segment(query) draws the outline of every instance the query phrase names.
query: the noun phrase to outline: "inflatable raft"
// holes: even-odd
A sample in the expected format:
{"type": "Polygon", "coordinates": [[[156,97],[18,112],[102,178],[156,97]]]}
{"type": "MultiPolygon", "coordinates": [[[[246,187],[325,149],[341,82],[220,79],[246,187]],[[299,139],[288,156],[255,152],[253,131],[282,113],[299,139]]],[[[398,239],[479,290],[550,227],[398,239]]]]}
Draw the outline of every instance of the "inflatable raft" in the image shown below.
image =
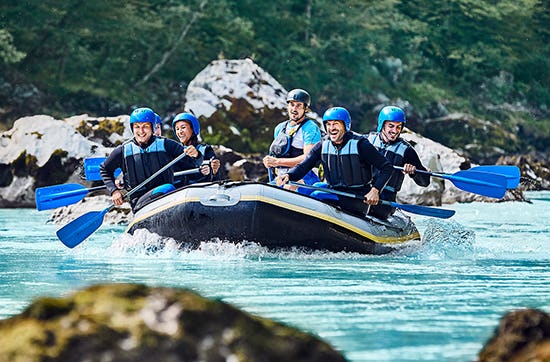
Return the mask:
{"type": "Polygon", "coordinates": [[[139,229],[146,229],[163,237],[173,238],[187,247],[196,248],[204,241],[218,240],[238,243],[246,241],[254,242],[266,247],[271,248],[341,251],[369,254],[384,254],[403,247],[420,238],[419,232],[409,216],[398,210],[386,220],[380,220],[373,217],[359,217],[343,211],[337,207],[308,196],[267,184],[252,182],[218,182],[220,183],[197,184],[173,191],[154,200],[137,211],[127,229],[130,234],[139,229]]]}

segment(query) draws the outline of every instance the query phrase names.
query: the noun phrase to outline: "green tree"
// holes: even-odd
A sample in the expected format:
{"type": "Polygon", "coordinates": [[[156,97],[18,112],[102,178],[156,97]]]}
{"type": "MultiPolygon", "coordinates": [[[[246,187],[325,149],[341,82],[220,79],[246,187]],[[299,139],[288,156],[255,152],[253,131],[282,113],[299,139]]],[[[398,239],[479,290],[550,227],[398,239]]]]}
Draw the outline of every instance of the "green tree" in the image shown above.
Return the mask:
{"type": "Polygon", "coordinates": [[[0,60],[4,63],[8,64],[9,63],[16,63],[25,57],[24,53],[17,50],[13,43],[13,37],[9,32],[4,29],[0,29],[0,60]]]}
{"type": "Polygon", "coordinates": [[[454,111],[461,110],[495,118],[511,130],[523,121],[532,122],[531,117],[508,111],[500,104],[519,104],[533,109],[537,119],[545,119],[550,99],[549,24],[550,0],[419,0],[349,0],[342,2],[323,0],[282,0],[269,2],[218,0],[130,0],[120,3],[103,0],[78,0],[67,2],[59,0],[29,1],[4,0],[0,4],[0,66],[5,78],[34,84],[51,98],[43,112],[82,112],[106,114],[93,103],[96,99],[120,110],[129,111],[132,106],[146,104],[163,113],[181,106],[183,95],[189,81],[212,60],[250,57],[289,89],[297,87],[305,88],[312,94],[314,111],[321,114],[330,105],[342,105],[351,110],[355,129],[371,130],[377,105],[401,100],[410,102],[418,118],[440,116],[440,104],[454,111]]]}

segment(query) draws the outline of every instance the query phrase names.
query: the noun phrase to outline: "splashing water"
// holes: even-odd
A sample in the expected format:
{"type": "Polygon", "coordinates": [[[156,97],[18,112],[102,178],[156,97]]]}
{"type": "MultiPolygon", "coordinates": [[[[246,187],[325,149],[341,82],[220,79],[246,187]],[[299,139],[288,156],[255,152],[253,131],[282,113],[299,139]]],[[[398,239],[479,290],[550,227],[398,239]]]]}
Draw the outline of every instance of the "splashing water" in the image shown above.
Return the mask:
{"type": "Polygon", "coordinates": [[[466,228],[458,222],[451,220],[430,219],[426,222],[426,226],[422,235],[423,247],[417,252],[425,257],[444,259],[447,258],[452,259],[468,257],[472,257],[474,249],[475,239],[475,231],[466,228]]]}
{"type": "Polygon", "coordinates": [[[319,259],[355,259],[364,257],[364,255],[346,252],[333,252],[318,250],[307,250],[299,248],[294,248],[282,250],[273,250],[254,242],[243,240],[237,243],[215,238],[211,240],[202,242],[196,247],[192,247],[171,238],[162,237],[145,229],[137,229],[133,235],[123,234],[115,239],[108,250],[116,254],[148,255],[167,256],[180,254],[186,257],[207,258],[224,260],[239,259],[249,259],[253,260],[272,259],[312,260],[319,259]]]}

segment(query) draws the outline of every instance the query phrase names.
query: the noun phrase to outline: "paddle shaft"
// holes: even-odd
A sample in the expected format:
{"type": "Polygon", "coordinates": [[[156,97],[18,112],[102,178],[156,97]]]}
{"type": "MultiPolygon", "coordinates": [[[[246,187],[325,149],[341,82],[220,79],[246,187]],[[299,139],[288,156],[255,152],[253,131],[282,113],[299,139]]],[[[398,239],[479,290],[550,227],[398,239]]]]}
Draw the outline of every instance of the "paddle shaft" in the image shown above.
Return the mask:
{"type": "MultiPolygon", "coordinates": [[[[97,187],[87,188],[81,185],[81,188],[67,191],[62,190],[57,192],[52,193],[40,194],[38,195],[40,203],[45,203],[49,201],[67,199],[67,203],[62,203],[59,205],[56,204],[55,207],[65,206],[79,201],[87,195],[88,193],[106,188],[106,185],[96,186],[97,187]],[[82,196],[79,198],[75,197],[73,200],[73,196],[82,196]]],[[[200,172],[200,168],[195,168],[187,170],[175,172],[173,176],[181,176],[195,173],[200,172]]],[[[65,185],[70,188],[79,184],[69,184],[65,185]]],[[[44,192],[48,188],[42,188],[44,192]]],[[[63,186],[64,185],[60,185],[56,187],[63,186]]]]}
{"type": "Polygon", "coordinates": [[[180,160],[187,155],[186,153],[182,153],[152,175],[137,186],[132,189],[133,190],[128,191],[124,197],[124,198],[128,198],[133,194],[140,190],[140,189],[151,181],[159,175],[161,174],[180,160]]]}
{"type": "MultiPolygon", "coordinates": [[[[315,187],[315,186],[306,185],[294,182],[289,183],[295,186],[309,188],[314,189],[320,191],[324,191],[338,195],[339,195],[350,198],[354,198],[360,200],[364,200],[364,196],[358,195],[351,193],[346,192],[332,189],[315,187]]],[[[386,200],[379,200],[378,204],[381,205],[392,206],[397,207],[392,204],[394,204],[399,205],[386,200]]]]}
{"type": "MultiPolygon", "coordinates": [[[[105,157],[97,157],[93,158],[88,158],[84,160],[84,165],[85,163],[84,169],[87,182],[88,181],[98,181],[102,180],[100,173],[100,164],[107,159],[105,157]]],[[[184,171],[181,171],[174,173],[174,176],[179,176],[189,174],[187,173],[182,173],[188,171],[188,170],[184,171]]],[[[119,168],[115,171],[114,176],[117,177],[121,174],[121,169],[119,168]]],[[[209,165],[212,160],[206,160],[208,161],[203,161],[202,165],[209,165]]]]}
{"type": "MultiPolygon", "coordinates": [[[[190,169],[182,171],[178,171],[174,173],[174,176],[177,177],[186,175],[200,172],[200,168],[192,168],[194,169],[190,169]]],[[[99,189],[107,187],[104,185],[102,186],[98,186],[97,188],[89,189],[91,191],[94,189],[99,189]]],[[[204,162],[203,164],[205,164],[204,162]]]]}
{"type": "MultiPolygon", "coordinates": [[[[431,172],[417,169],[415,172],[426,174],[436,177],[446,179],[459,181],[474,185],[484,186],[488,185],[498,187],[501,185],[493,184],[489,183],[472,178],[468,178],[454,175],[450,174],[435,172],[431,172]]],[[[398,166],[394,166],[394,168],[399,170],[403,170],[405,168],[398,166]]]]}
{"type": "MultiPolygon", "coordinates": [[[[326,192],[351,198],[359,199],[360,200],[364,200],[364,197],[359,195],[354,194],[329,188],[316,187],[316,186],[298,183],[296,182],[291,181],[288,183],[294,186],[302,187],[326,192]]],[[[379,200],[382,201],[384,200],[379,200]]]]}
{"type": "MultiPolygon", "coordinates": [[[[421,215],[442,218],[448,218],[454,215],[455,211],[453,210],[442,209],[424,206],[416,205],[401,204],[385,200],[379,200],[378,205],[384,205],[402,209],[402,210],[421,215]]],[[[338,195],[355,199],[364,200],[363,196],[341,191],[336,190],[328,188],[323,188],[310,185],[302,184],[294,182],[289,182],[291,185],[313,189],[324,192],[332,193],[338,195]]]]}
{"type": "MultiPolygon", "coordinates": [[[[186,170],[182,171],[174,172],[174,176],[182,176],[186,175],[200,172],[200,168],[195,168],[186,170]]],[[[93,188],[88,188],[87,191],[90,192],[103,189],[107,187],[103,184],[102,186],[92,187],[93,188]]],[[[78,190],[75,191],[71,191],[57,194],[62,196],[58,196],[63,198],[63,194],[66,195],[74,194],[78,194],[79,192],[78,190]]],[[[52,198],[56,197],[56,194],[54,194],[49,196],[52,198]]]]}
{"type": "MultiPolygon", "coordinates": [[[[416,169],[416,172],[427,174],[435,177],[439,177],[450,181],[459,189],[484,196],[496,198],[502,198],[506,192],[507,182],[505,175],[492,173],[467,170],[462,170],[452,174],[425,171],[416,169]]],[[[393,167],[399,170],[403,170],[403,167],[395,166],[393,167]]]]}

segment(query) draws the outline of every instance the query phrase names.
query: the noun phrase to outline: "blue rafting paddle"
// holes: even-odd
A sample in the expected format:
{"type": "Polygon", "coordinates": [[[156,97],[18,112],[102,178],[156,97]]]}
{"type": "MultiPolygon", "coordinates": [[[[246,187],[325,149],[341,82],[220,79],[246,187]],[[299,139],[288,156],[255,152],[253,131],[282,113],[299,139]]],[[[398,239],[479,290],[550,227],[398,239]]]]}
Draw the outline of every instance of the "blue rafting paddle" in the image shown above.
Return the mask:
{"type": "MultiPolygon", "coordinates": [[[[105,161],[106,157],[93,157],[84,159],[84,166],[85,176],[87,181],[101,181],[102,179],[100,173],[100,164],[105,161]]],[[[114,176],[115,178],[119,176],[121,172],[120,167],[115,171],[114,176]]]]}
{"type": "MultiPolygon", "coordinates": [[[[57,231],[56,234],[63,244],[70,248],[73,248],[78,245],[99,228],[102,224],[106,214],[116,206],[112,202],[108,207],[101,211],[95,211],[89,212],[77,218],[57,231]]],[[[175,158],[137,186],[135,187],[126,194],[124,198],[128,198],[156,177],[165,171],[181,159],[186,156],[186,153],[182,153],[175,158]]]]}
{"type": "Polygon", "coordinates": [[[64,184],[58,185],[37,188],[35,191],[35,197],[36,207],[38,211],[56,208],[76,203],[82,200],[89,192],[97,190],[104,189],[105,185],[91,188],[86,188],[85,186],[78,184],[64,184]]]}
{"type": "MultiPolygon", "coordinates": [[[[80,201],[90,192],[98,190],[105,189],[105,185],[89,188],[79,184],[60,184],[62,185],[46,186],[48,187],[37,188],[35,192],[35,197],[36,207],[38,211],[57,208],[73,204],[80,201]]],[[[200,168],[191,169],[177,172],[174,173],[174,176],[180,176],[200,172],[200,168]]]]}
{"type": "Polygon", "coordinates": [[[455,210],[451,210],[431,207],[417,205],[407,204],[402,204],[388,201],[384,200],[380,200],[379,204],[386,205],[401,209],[408,212],[420,215],[441,218],[446,219],[451,217],[455,214],[455,210]]]}
{"type": "MultiPolygon", "coordinates": [[[[453,174],[449,174],[437,172],[430,172],[416,169],[416,172],[421,173],[428,174],[434,177],[437,177],[449,180],[459,189],[484,196],[495,198],[502,198],[506,192],[507,184],[506,177],[500,174],[467,170],[462,170],[453,174]]],[[[403,170],[404,167],[394,166],[395,169],[403,170]]]]}
{"type": "MultiPolygon", "coordinates": [[[[401,209],[408,212],[420,215],[440,218],[444,218],[444,219],[452,217],[456,212],[453,210],[444,209],[418,205],[404,204],[397,203],[384,200],[380,200],[379,204],[390,206],[401,209]]],[[[300,187],[308,188],[343,196],[357,199],[362,200],[365,198],[363,196],[336,190],[329,188],[325,188],[293,182],[288,183],[300,187]]]]}
{"type": "Polygon", "coordinates": [[[70,248],[74,248],[94,232],[102,225],[105,215],[115,207],[111,202],[110,206],[100,211],[92,211],[85,214],[74,220],[60,229],[56,233],[58,237],[64,245],[70,248]]]}
{"type": "Polygon", "coordinates": [[[470,169],[472,171],[476,171],[485,172],[503,175],[507,180],[507,184],[506,189],[515,189],[519,185],[521,176],[521,172],[519,167],[511,165],[480,165],[482,166],[477,166],[470,169]]]}

